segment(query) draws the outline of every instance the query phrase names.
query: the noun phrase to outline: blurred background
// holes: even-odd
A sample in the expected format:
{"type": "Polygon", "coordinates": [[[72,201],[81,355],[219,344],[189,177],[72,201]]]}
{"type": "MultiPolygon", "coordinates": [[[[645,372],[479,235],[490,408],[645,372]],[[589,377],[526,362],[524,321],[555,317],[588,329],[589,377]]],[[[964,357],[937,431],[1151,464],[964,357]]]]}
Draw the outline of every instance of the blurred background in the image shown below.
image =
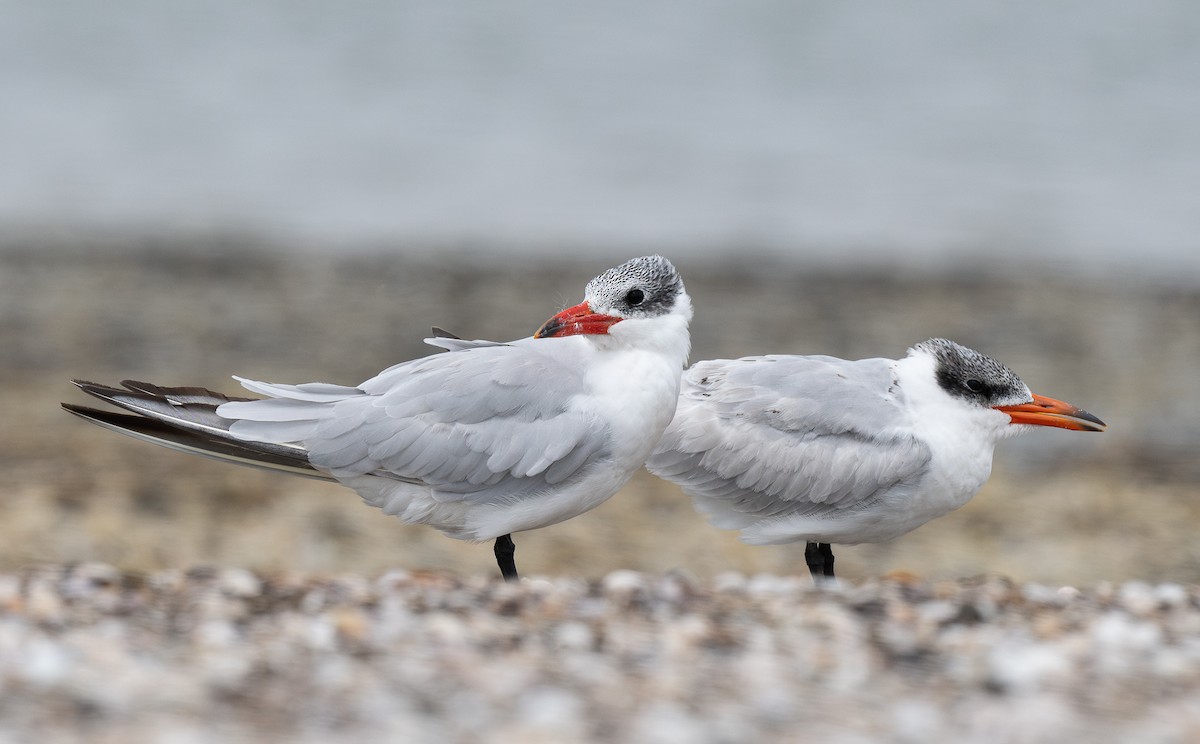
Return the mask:
{"type": "MultiPolygon", "coordinates": [[[[1036,391],[1086,407],[1111,424],[1105,435],[1043,431],[1000,445],[993,479],[967,507],[889,545],[839,548],[839,573],[852,581],[897,570],[945,578],[992,572],[1057,584],[1129,579],[1200,581],[1200,146],[1200,7],[1166,0],[977,6],[942,0],[911,5],[796,2],[563,4],[544,2],[164,3],[0,2],[0,88],[7,102],[0,138],[0,565],[100,560],[134,571],[208,563],[275,570],[378,572],[394,566],[494,573],[490,546],[462,544],[380,514],[340,487],[221,465],[153,448],[82,423],[57,409],[59,400],[84,402],[67,380],[132,378],[234,391],[232,372],[264,380],[356,383],[395,362],[432,351],[419,342],[434,323],[471,338],[526,336],[558,308],[577,302],[589,277],[631,256],[659,251],[676,261],[694,298],[693,359],[775,352],[894,357],[924,338],[943,334],[1004,360],[1036,391]]],[[[747,547],[708,526],[676,488],[643,474],[603,507],[570,522],[515,538],[524,573],[598,576],[617,567],[710,576],[723,571],[803,573],[802,546],[747,547]]]]}

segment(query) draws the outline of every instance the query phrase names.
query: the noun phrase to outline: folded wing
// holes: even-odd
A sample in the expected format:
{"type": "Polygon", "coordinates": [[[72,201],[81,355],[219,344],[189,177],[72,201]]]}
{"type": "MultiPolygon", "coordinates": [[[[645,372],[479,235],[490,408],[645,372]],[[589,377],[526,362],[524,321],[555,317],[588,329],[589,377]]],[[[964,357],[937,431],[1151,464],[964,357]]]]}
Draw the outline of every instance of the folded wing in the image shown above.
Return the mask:
{"type": "Polygon", "coordinates": [[[243,385],[269,399],[228,403],[217,409],[220,416],[235,419],[229,431],[239,439],[303,445],[312,464],[342,480],[370,474],[427,488],[440,501],[489,501],[521,498],[578,475],[590,464],[608,455],[610,442],[605,425],[585,409],[572,405],[578,394],[584,392],[583,366],[562,357],[574,347],[524,341],[507,344],[484,342],[441,344],[452,351],[396,365],[354,388],[321,384],[281,385],[243,380],[243,385]]]}
{"type": "Polygon", "coordinates": [[[895,485],[915,480],[926,470],[930,455],[927,447],[908,433],[888,359],[872,359],[853,362],[827,357],[768,356],[700,362],[687,371],[677,414],[646,466],[654,473],[680,484],[717,526],[737,530],[771,518],[802,517],[820,519],[841,512],[866,509],[895,485]]]}

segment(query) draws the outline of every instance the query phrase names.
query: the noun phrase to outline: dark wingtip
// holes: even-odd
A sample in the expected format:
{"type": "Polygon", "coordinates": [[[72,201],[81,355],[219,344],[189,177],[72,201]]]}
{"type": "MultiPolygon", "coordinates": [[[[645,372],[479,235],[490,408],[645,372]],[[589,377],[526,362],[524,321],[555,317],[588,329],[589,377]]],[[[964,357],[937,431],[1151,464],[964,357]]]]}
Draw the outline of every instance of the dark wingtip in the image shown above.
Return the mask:
{"type": "Polygon", "coordinates": [[[107,385],[80,379],[73,379],[71,382],[84,392],[94,397],[99,398],[108,402],[113,402],[113,395],[127,394],[127,391],[107,385]]]}
{"type": "Polygon", "coordinates": [[[126,379],[119,382],[125,389],[132,392],[148,395],[155,397],[162,397],[167,391],[167,389],[152,383],[130,379],[126,379]]]}
{"type": "Polygon", "coordinates": [[[461,340],[461,337],[436,325],[431,328],[432,333],[435,338],[447,338],[457,340],[461,340]]]}
{"type": "Polygon", "coordinates": [[[110,386],[81,379],[73,379],[72,382],[75,386],[84,392],[94,397],[108,400],[116,390],[110,386]]]}
{"type": "Polygon", "coordinates": [[[63,402],[59,405],[68,412],[86,419],[94,419],[96,415],[105,413],[99,410],[80,405],[63,402]]]}

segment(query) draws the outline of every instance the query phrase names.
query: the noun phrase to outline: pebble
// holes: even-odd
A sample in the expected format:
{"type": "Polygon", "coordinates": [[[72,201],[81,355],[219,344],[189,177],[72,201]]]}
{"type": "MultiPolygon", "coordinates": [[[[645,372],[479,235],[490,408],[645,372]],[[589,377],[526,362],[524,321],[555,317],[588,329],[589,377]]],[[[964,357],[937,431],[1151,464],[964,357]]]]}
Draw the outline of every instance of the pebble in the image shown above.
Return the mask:
{"type": "Polygon", "coordinates": [[[661,576],[619,570],[596,582],[567,578],[530,578],[518,583],[399,571],[369,579],[350,575],[259,575],[245,570],[209,567],[139,576],[102,564],[38,567],[0,574],[0,735],[7,740],[177,741],[382,739],[563,742],[789,742],[812,737],[841,741],[1200,741],[1200,589],[1191,585],[1129,582],[1087,589],[1014,584],[998,576],[927,584],[911,576],[815,588],[804,576],[722,574],[706,584],[678,572],[661,576]]]}

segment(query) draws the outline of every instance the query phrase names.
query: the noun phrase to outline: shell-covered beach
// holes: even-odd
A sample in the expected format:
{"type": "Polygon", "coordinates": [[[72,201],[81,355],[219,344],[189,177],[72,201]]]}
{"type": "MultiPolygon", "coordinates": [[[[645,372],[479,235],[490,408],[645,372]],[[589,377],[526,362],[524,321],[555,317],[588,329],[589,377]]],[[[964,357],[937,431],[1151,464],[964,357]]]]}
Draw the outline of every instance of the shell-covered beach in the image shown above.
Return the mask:
{"type": "Polygon", "coordinates": [[[0,661],[3,665],[2,732],[12,741],[280,741],[789,742],[802,740],[1007,742],[1090,741],[1188,742],[1200,735],[1200,590],[1176,583],[1104,583],[1086,591],[987,577],[954,581],[870,580],[815,590],[805,577],[720,575],[707,582],[620,570],[595,581],[563,576],[506,585],[493,579],[399,570],[376,576],[285,573],[263,576],[238,568],[197,568],[130,575],[104,563],[0,573],[0,661]]]}

